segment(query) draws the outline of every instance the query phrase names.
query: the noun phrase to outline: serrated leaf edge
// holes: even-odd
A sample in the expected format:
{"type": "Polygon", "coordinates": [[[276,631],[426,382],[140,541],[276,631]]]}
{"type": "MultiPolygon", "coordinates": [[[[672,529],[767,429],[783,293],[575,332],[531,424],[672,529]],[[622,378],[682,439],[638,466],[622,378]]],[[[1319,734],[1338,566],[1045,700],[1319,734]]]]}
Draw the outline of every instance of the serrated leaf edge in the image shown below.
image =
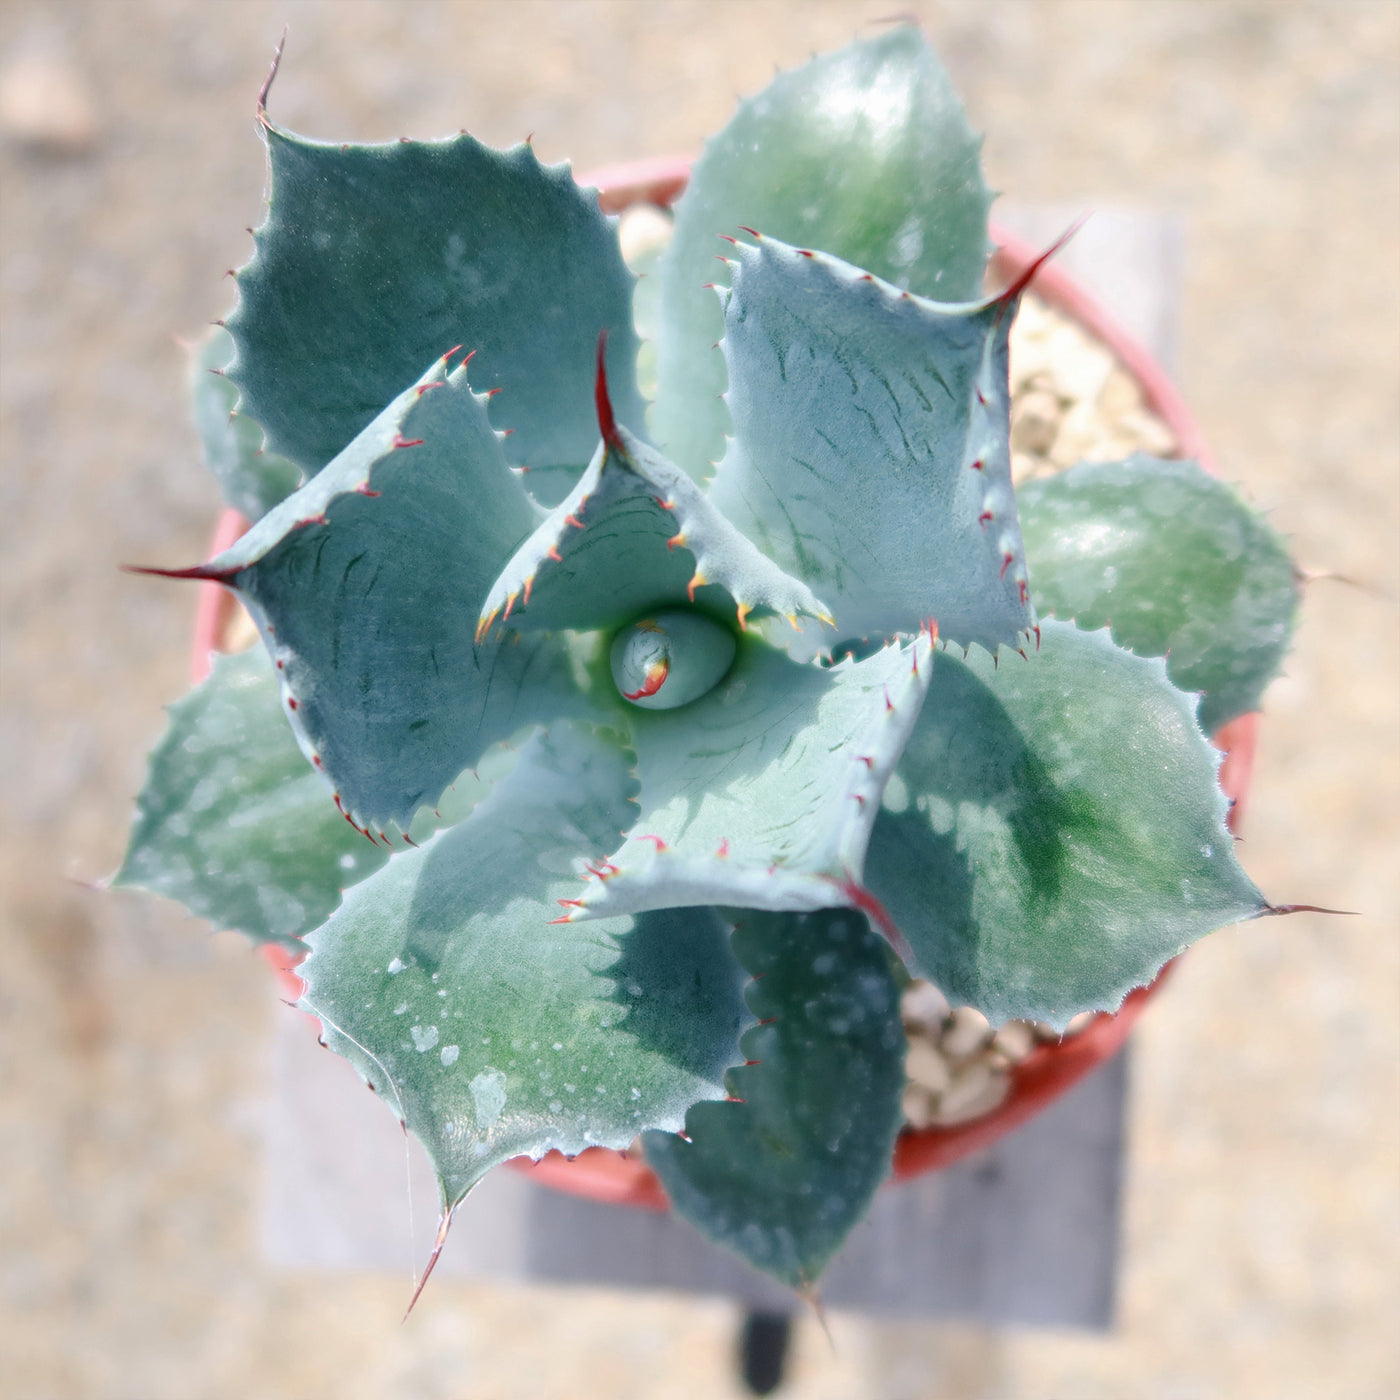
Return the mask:
{"type": "Polygon", "coordinates": [[[477,625],[477,641],[484,639],[499,618],[504,624],[517,608],[526,612],[535,582],[550,563],[561,561],[559,549],[572,531],[586,529],[586,503],[600,490],[609,472],[633,475],[650,491],[659,507],[673,515],[677,528],[667,548],[687,550],[696,561],[687,592],[693,602],[695,589],[712,584],[725,588],[735,600],[738,625],[745,630],[749,615],[758,609],[785,617],[795,629],[799,614],[833,625],[830,611],[805,584],[782,571],[712,505],[689,476],[617,424],[613,442],[603,441],[580,481],[513,556],[488,594],[477,625]]]}
{"type": "MultiPolygon", "coordinates": [[[[712,904],[775,911],[810,912],[821,908],[848,907],[865,913],[897,947],[904,941],[877,901],[862,885],[864,859],[884,789],[898,762],[919,715],[932,678],[936,624],[932,623],[904,649],[911,663],[901,685],[885,687],[885,707],[851,752],[844,797],[848,815],[828,844],[828,855],[820,871],[796,871],[773,865],[746,863],[723,843],[710,855],[682,853],[657,836],[633,831],[604,863],[583,866],[584,889],[578,899],[567,901],[558,922],[570,922],[674,906],[712,904]]],[[[859,664],[848,657],[830,670],[851,671],[859,664]]]]}
{"type": "MultiPolygon", "coordinates": [[[[756,240],[752,244],[724,235],[734,249],[733,256],[721,258],[732,275],[753,260],[769,255],[779,258],[801,258],[814,263],[845,283],[852,292],[875,296],[889,309],[905,303],[933,315],[975,317],[997,307],[1000,317],[1014,318],[1027,277],[1006,289],[974,301],[944,303],[907,291],[838,257],[818,250],[794,247],[749,228],[742,229],[756,240]]],[[[991,461],[985,453],[972,452],[964,467],[978,472],[983,486],[976,521],[984,534],[1010,511],[1014,523],[1015,502],[1008,437],[1003,460],[991,461]]],[[[1015,634],[1029,641],[1035,634],[1036,612],[1031,594],[1024,546],[1019,526],[990,535],[999,561],[998,583],[1009,576],[1027,621],[1015,634]]],[[[729,378],[721,397],[728,409],[733,380],[725,335],[716,345],[724,356],[729,378]]],[[[997,386],[979,382],[976,391],[979,409],[990,408],[997,386]]],[[[725,312],[734,294],[734,287],[715,283],[712,288],[725,312]]],[[[712,482],[721,478],[728,452],[716,465],[712,482]]],[[[1058,243],[1035,262],[1032,272],[1059,247],[1058,243]]],[[[741,436],[735,430],[724,435],[727,444],[741,436]]],[[[995,329],[986,344],[990,347],[995,336],[995,329]]],[[[1019,640],[1012,650],[1024,645],[1019,640]]],[[[994,653],[1000,648],[984,648],[994,653]]]]}
{"type": "MultiPolygon", "coordinates": [[[[461,347],[455,347],[440,358],[352,441],[334,461],[339,461],[352,451],[364,460],[363,469],[343,480],[330,470],[331,463],[298,492],[262,518],[232,546],[202,565],[180,570],[143,570],[169,577],[213,580],[236,590],[255,623],[276,669],[282,706],[301,751],[314,769],[325,776],[322,759],[299,717],[300,702],[287,677],[286,662],[291,653],[277,641],[276,631],[255,600],[238,589],[236,576],[260,561],[288,534],[301,527],[324,523],[326,510],[335,499],[356,494],[372,498],[380,494],[370,487],[375,468],[397,453],[420,445],[421,440],[410,437],[413,411],[424,394],[441,387],[464,388],[484,410],[491,394],[471,391],[466,371],[472,356],[469,352],[454,371],[449,364],[461,347]]],[[[382,829],[373,829],[355,810],[344,803],[327,776],[333,800],[345,819],[372,843],[392,848],[417,844],[395,823],[387,821],[382,829]]],[[[491,430],[498,443],[506,436],[501,430],[491,430]]]]}

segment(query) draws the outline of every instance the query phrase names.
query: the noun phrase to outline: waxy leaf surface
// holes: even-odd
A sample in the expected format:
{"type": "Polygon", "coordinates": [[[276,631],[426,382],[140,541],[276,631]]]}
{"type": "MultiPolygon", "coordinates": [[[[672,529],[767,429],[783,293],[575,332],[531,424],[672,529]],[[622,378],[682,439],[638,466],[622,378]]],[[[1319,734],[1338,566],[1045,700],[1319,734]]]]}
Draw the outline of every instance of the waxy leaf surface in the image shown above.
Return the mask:
{"type": "Polygon", "coordinates": [[[542,166],[527,143],[499,153],[464,135],[443,141],[341,146],[310,141],[273,125],[266,127],[271,186],[267,219],[255,233],[256,255],[238,274],[240,304],[227,320],[239,353],[229,373],[243,393],[242,407],[265,427],[270,445],[314,474],[342,450],[425,365],[458,345],[475,354],[473,383],[501,393],[491,409],[494,426],[512,430],[505,456],[515,466],[583,469],[597,440],[592,395],[593,348],[601,330],[610,329],[609,356],[619,418],[641,430],[643,406],[633,384],[637,341],[631,325],[632,278],[622,261],[613,224],[598,211],[596,193],[576,186],[566,165],[542,166]]]}
{"type": "Polygon", "coordinates": [[[218,482],[224,501],[248,519],[255,521],[302,485],[303,473],[294,463],[264,448],[262,428],[247,415],[234,412],[239,392],[223,372],[233,357],[233,343],[225,329],[217,326],[191,353],[191,402],[193,417],[203,448],[205,463],[218,482]]]}
{"type": "Polygon", "coordinates": [[[1114,645],[1109,635],[1054,621],[1043,624],[1043,649],[1028,661],[1007,657],[998,668],[980,652],[961,662],[941,653],[925,706],[886,793],[867,854],[866,881],[906,936],[918,966],[956,1004],[972,1004],[996,1024],[1015,1017],[1061,1025],[1083,1009],[1115,1010],[1128,991],[1151,980],[1163,963],[1206,932],[1262,913],[1266,903],[1239,865],[1224,820],[1228,805],[1215,780],[1220,754],[1208,745],[1195,722],[1194,699],[1169,684],[1161,660],[1140,658],[1114,645]]]}
{"type": "Polygon", "coordinates": [[[726,300],[724,353],[730,368],[734,435],[709,492],[712,502],[784,569],[811,585],[836,614],[832,641],[910,631],[936,617],[942,637],[966,645],[1018,647],[1034,620],[1010,474],[1008,431],[1007,338],[1017,304],[1011,298],[950,307],[903,294],[837,259],[800,252],[765,236],[756,245],[735,248],[733,287],[726,300]]]}
{"type": "Polygon", "coordinates": [[[537,513],[502,457],[499,442],[461,367],[450,374],[441,360],[404,392],[328,467],[201,571],[229,582],[249,604],[279,667],[288,714],[308,756],[328,776],[345,808],[376,835],[391,822],[406,830],[419,807],[434,805],[444,788],[488,748],[527,724],[580,705],[561,641],[545,636],[474,639],[476,619],[491,582],[535,522],[537,513]]]}
{"type": "Polygon", "coordinates": [[[746,992],[749,1005],[761,1024],[745,1032],[741,1048],[748,1063],[725,1077],[734,1102],[697,1104],[685,1117],[688,1141],[671,1134],[648,1132],[644,1139],[647,1156],[678,1213],[758,1268],[796,1289],[809,1289],[868,1206],[873,1193],[888,1173],[895,1135],[900,1125],[906,1043],[887,948],[861,915],[848,910],[829,910],[807,915],[737,911],[734,948],[744,967],[757,979],[746,992]]]}
{"type": "Polygon", "coordinates": [[[988,245],[987,212],[992,196],[981,179],[979,138],[972,133],[947,76],[920,31],[910,25],[850,46],[777,77],[762,93],[741,103],[729,125],[708,143],[676,208],[676,233],[663,258],[658,399],[652,416],[657,441],[686,471],[703,478],[722,450],[727,417],[718,397],[727,385],[724,363],[712,348],[723,332],[722,319],[706,284],[716,280],[717,235],[734,236],[744,225],[794,245],[826,251],[900,286],[947,303],[979,298],[988,245]]]}
{"type": "Polygon", "coordinates": [[[558,896],[575,887],[572,865],[583,853],[604,851],[631,819],[629,756],[609,734],[564,722],[527,744],[516,766],[465,821],[416,850],[399,854],[377,876],[350,891],[339,912],[309,940],[314,952],[300,970],[308,985],[303,1004],[321,1018],[329,1045],[347,1057],[423,1143],[439,1175],[445,1206],[453,1206],[493,1166],[515,1155],[624,1146],[647,1128],[679,1129],[691,1103],[724,1096],[723,1071],[738,1060],[738,1036],[750,1019],[742,1003],[742,972],[728,947],[728,926],[712,909],[680,910],[585,925],[551,924],[558,896]]]}
{"type": "Polygon", "coordinates": [[[804,583],[784,573],[718,512],[690,478],[623,428],[613,443],[601,445],[592,463],[568,497],[556,507],[507,564],[483,605],[483,631],[499,616],[517,626],[591,629],[618,626],[645,610],[690,602],[738,617],[741,624],[751,611],[784,616],[795,626],[799,614],[829,621],[823,604],[804,583]]]}
{"type": "Polygon", "coordinates": [[[340,901],[342,889],[383,866],[388,854],[346,823],[332,802],[324,780],[306,763],[284,716],[272,667],[262,648],[235,656],[217,656],[210,677],[171,708],[168,728],[152,755],[128,849],[115,885],[142,888],[176,900],[221,928],[237,929],[258,940],[292,943],[324,922],[340,901]]]}
{"type": "Polygon", "coordinates": [[[1182,690],[1203,692],[1198,719],[1207,733],[1259,705],[1264,689],[1279,670],[1291,636],[1299,595],[1296,571],[1280,535],[1228,487],[1192,462],[1137,457],[1113,464],[1081,464],[1064,473],[1025,484],[1020,491],[1022,519],[1037,603],[1042,609],[1087,628],[1108,626],[1117,642],[1142,656],[1166,656],[1168,676],[1182,690]]]}
{"type": "Polygon", "coordinates": [[[640,815],[624,843],[577,896],[576,918],[670,906],[713,903],[774,910],[801,910],[860,903],[864,853],[883,788],[919,712],[934,663],[932,644],[923,634],[905,647],[889,647],[859,663],[846,661],[831,667],[800,665],[756,638],[741,638],[734,665],[710,693],[676,710],[630,710],[640,792],[640,815]]]}

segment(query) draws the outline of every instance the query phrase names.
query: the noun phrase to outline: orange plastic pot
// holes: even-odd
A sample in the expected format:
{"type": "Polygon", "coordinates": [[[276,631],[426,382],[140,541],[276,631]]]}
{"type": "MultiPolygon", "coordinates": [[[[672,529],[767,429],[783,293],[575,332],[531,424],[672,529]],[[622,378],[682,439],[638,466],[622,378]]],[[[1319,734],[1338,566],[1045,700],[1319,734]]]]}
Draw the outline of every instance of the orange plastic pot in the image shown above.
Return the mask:
{"type": "MultiPolygon", "coordinates": [[[[1082,1032],[1059,1043],[1043,1043],[1009,1070],[1010,1090],[1000,1107],[983,1117],[951,1127],[908,1130],[896,1140],[890,1180],[897,1181],[944,1168],[1012,1132],[1120,1050],[1136,1020],[1170,972],[1170,963],[1151,985],[1132,992],[1115,1015],[1101,1014],[1082,1032]]],[[[1183,453],[1210,469],[1214,467],[1198,428],[1165,370],[1071,277],[1051,261],[1038,268],[1030,286],[1045,303],[1073,319],[1107,347],[1140,384],[1146,405],[1170,427],[1183,453]]],[[[605,1203],[667,1211],[670,1205],[654,1173],[640,1160],[612,1149],[591,1148],[571,1159],[553,1151],[537,1162],[517,1158],[508,1165],[554,1188],[605,1203]]],[[[599,169],[580,179],[599,188],[602,209],[617,213],[639,202],[669,207],[686,187],[690,163],[682,158],[662,158],[599,169]]],[[[1212,739],[1225,756],[1218,777],[1232,805],[1229,824],[1233,831],[1240,822],[1254,762],[1259,715],[1252,712],[1229,722],[1212,739]]],[[[218,650],[232,622],[236,604],[232,593],[214,582],[201,584],[191,672],[197,682],[208,674],[211,651],[218,650]]],[[[996,248],[989,270],[995,282],[1009,284],[1034,263],[1041,251],[993,224],[990,233],[996,248]]],[[[300,958],[286,949],[266,944],[262,952],[276,971],[285,997],[295,1001],[303,986],[294,969],[300,958]]],[[[224,511],[211,542],[211,551],[228,547],[248,525],[235,511],[224,511]]]]}

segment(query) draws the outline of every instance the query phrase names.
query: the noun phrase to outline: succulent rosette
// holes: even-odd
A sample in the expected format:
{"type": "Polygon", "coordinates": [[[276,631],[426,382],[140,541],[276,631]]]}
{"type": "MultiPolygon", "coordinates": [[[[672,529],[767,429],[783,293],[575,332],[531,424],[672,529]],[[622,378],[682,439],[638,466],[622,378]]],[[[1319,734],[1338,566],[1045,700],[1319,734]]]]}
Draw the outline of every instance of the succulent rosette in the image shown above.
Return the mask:
{"type": "Polygon", "coordinates": [[[652,285],[656,390],[650,412],[638,385],[633,279],[595,194],[523,145],[498,153],[469,137],[376,146],[313,143],[262,119],[272,169],[267,212],[231,318],[203,354],[195,396],[208,459],[253,526],[232,548],[181,575],[227,584],[254,617],[266,648],[220,659],[157,748],[120,881],[169,894],[221,924],[308,949],[304,1006],[430,1152],[446,1216],[489,1168],[511,1157],[643,1142],[678,1210],[782,1280],[810,1285],[886,1175],[903,1089],[902,980],[916,971],[992,1017],[1064,1022],[1086,1008],[1110,1008],[1200,934],[1269,909],[1236,860],[1194,691],[1204,691],[1214,724],[1252,707],[1283,649],[1295,599],[1291,567],[1268,528],[1193,465],[1134,462],[1041,486],[1024,529],[1039,545],[1029,570],[1009,463],[1008,337],[1022,288],[983,295],[988,205],[973,134],[923,38],[902,28],[782,76],[740,111],[698,162],[652,285]],[[1208,618],[1186,693],[1162,657],[1208,618]],[[1118,617],[1148,619],[1147,636],[1109,632],[1118,617]],[[1034,598],[1052,596],[1060,620],[1037,621],[1034,598]]]}

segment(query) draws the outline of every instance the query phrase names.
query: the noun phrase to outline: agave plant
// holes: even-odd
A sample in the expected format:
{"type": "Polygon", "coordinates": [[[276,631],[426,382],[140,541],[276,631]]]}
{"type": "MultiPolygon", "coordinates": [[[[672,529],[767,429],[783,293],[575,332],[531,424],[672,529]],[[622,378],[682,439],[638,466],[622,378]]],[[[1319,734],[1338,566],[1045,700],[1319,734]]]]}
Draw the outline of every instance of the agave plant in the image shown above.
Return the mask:
{"type": "Polygon", "coordinates": [[[194,399],[209,464],[252,528],[207,564],[166,572],[233,588],[256,622],[266,648],[218,659],[208,680],[170,711],[118,881],[172,896],[217,924],[306,951],[304,1008],[427,1149],[441,1184],[443,1221],[487,1171],[510,1158],[640,1142],[677,1210],[774,1277],[811,1287],[887,1173],[904,1084],[900,988],[916,972],[997,1022],[1110,1009],[1200,935],[1273,910],[1236,861],[1207,732],[1256,705],[1286,646],[1297,596],[1292,565],[1269,527],[1193,463],[1140,460],[1079,468],[1015,495],[1009,465],[1007,345],[1023,286],[984,295],[988,205],[975,136],[919,32],[901,27],[781,76],[740,110],[698,161],[654,277],[655,402],[639,391],[633,281],[596,194],[522,144],[501,153],[470,138],[368,145],[310,142],[259,114],[270,160],[268,207],[231,316],[201,353],[194,399]]]}

